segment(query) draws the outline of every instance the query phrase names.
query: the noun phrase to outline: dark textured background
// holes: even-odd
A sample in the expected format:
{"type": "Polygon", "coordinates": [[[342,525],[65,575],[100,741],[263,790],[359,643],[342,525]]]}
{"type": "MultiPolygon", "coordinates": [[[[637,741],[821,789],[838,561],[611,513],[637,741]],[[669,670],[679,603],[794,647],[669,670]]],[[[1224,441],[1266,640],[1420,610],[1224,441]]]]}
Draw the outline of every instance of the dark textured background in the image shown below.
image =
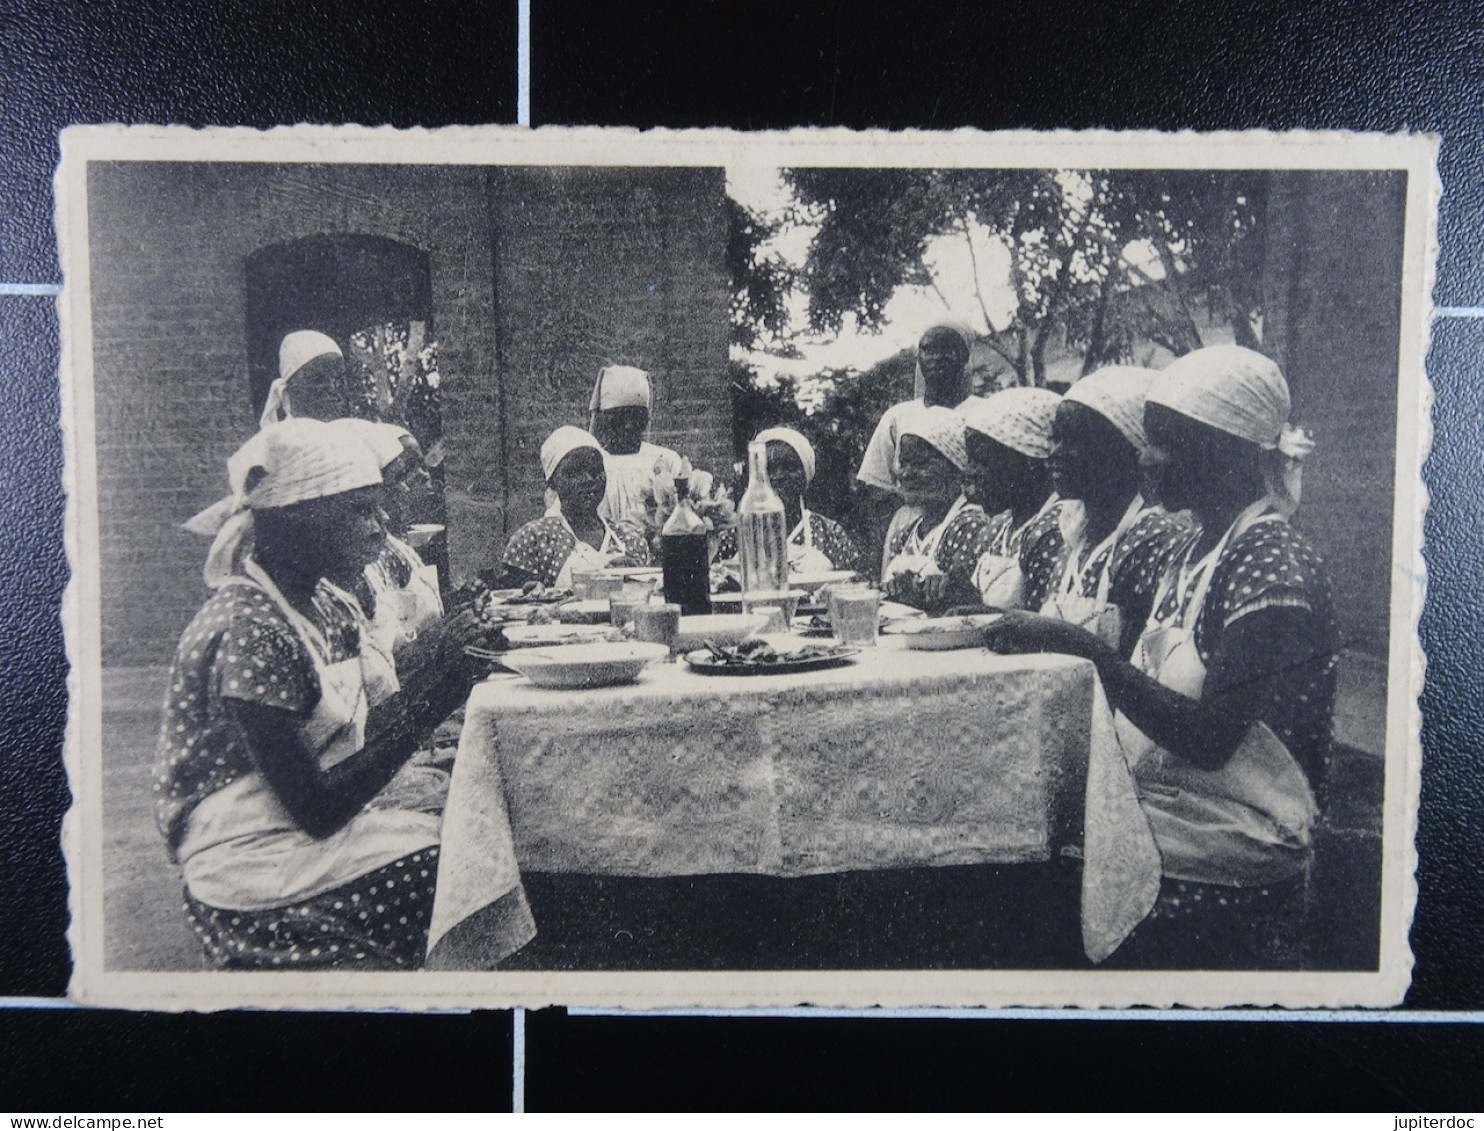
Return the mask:
{"type": "MultiPolygon", "coordinates": [[[[1430,129],[1444,135],[1437,304],[1484,304],[1484,273],[1478,261],[1484,137],[1484,22],[1473,4],[1379,2],[1175,4],[917,3],[876,14],[860,5],[673,2],[605,6],[534,0],[532,110],[536,122],[698,126],[1293,128],[1430,129]]],[[[1044,1106],[1477,1108],[1484,1027],[948,1022],[605,1021],[545,1013],[531,1018],[531,1106],[1044,1106]]],[[[303,120],[430,125],[514,120],[514,3],[433,0],[397,5],[244,2],[230,5],[13,0],[0,8],[0,279],[56,281],[50,188],[58,129],[75,121],[266,125],[303,120]]],[[[505,1102],[509,1024],[505,1015],[431,1019],[245,1014],[177,1019],[74,1012],[7,1014],[0,1029],[0,1102],[10,1107],[229,1107],[490,1106],[505,1102]]],[[[65,709],[64,662],[56,616],[63,575],[55,319],[48,299],[0,297],[0,565],[7,595],[0,610],[0,994],[60,994],[67,978],[65,883],[56,841],[67,792],[58,757],[65,709]]],[[[1478,738],[1484,714],[1478,587],[1483,390],[1475,377],[1484,324],[1441,322],[1430,359],[1438,434],[1426,476],[1434,501],[1426,527],[1430,588],[1421,634],[1428,653],[1415,981],[1407,1005],[1419,1008],[1484,1008],[1484,805],[1478,738]]]]}

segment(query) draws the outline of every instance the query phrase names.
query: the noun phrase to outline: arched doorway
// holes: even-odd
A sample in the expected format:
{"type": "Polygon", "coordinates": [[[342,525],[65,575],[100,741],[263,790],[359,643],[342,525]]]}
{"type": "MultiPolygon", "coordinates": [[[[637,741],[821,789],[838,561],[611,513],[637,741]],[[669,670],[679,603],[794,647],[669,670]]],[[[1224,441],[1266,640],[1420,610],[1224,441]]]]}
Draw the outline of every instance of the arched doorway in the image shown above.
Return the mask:
{"type": "MultiPolygon", "coordinates": [[[[385,237],[350,233],[313,235],[261,248],[248,257],[246,265],[246,302],[250,397],[255,415],[260,412],[277,370],[278,346],[285,334],[298,329],[317,329],[338,341],[345,356],[350,379],[342,414],[406,425],[428,454],[435,489],[415,521],[442,526],[445,522],[441,460],[442,423],[428,252],[385,237]]],[[[437,567],[447,587],[447,538],[440,535],[419,549],[437,567]]]]}

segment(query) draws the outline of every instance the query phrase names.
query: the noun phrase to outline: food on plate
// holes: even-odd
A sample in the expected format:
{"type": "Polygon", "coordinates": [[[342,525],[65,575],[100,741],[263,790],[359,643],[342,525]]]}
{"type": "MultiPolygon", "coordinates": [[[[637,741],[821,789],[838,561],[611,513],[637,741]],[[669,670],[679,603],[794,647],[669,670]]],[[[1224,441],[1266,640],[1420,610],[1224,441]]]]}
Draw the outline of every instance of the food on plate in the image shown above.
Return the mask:
{"type": "Polygon", "coordinates": [[[736,645],[719,646],[709,641],[705,643],[706,651],[714,662],[729,665],[766,665],[791,664],[815,660],[835,658],[853,652],[853,650],[843,650],[837,646],[809,645],[800,648],[780,651],[768,642],[760,638],[753,638],[736,645]]]}

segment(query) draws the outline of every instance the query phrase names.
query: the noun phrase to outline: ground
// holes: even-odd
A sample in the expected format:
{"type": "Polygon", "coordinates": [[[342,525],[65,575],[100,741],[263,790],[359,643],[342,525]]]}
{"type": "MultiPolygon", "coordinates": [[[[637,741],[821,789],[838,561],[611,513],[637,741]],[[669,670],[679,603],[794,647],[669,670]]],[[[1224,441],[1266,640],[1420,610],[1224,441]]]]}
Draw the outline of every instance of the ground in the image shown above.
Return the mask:
{"type": "MultiPolygon", "coordinates": [[[[1042,865],[898,870],[790,879],[750,876],[683,877],[664,879],[528,874],[525,883],[541,933],[510,965],[522,969],[837,968],[1075,968],[1083,966],[1076,923],[1077,869],[1069,860],[1042,865]]],[[[104,774],[106,965],[114,970],[192,970],[204,968],[202,953],[181,912],[181,883],[153,822],[152,773],[162,669],[119,669],[105,678],[104,774]]],[[[1341,745],[1324,792],[1304,935],[1309,965],[1327,969],[1375,968],[1380,872],[1381,763],[1378,757],[1341,745]]]]}

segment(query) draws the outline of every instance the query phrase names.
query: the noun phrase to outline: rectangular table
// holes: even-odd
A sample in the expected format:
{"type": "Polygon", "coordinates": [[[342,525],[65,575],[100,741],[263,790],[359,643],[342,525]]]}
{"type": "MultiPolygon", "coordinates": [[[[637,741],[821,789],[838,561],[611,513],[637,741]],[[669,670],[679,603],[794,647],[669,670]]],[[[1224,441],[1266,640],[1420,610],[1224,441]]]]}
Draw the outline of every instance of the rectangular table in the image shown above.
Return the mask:
{"type": "MultiPolygon", "coordinates": [[[[1096,791],[1086,789],[1097,721],[1106,714],[1091,663],[1058,655],[1003,657],[981,650],[908,652],[899,638],[885,638],[849,666],[811,673],[760,676],[704,675],[681,663],[652,665],[633,685],[577,691],[545,690],[510,675],[479,684],[470,699],[444,818],[441,865],[431,933],[430,965],[487,968],[529,939],[531,927],[519,886],[519,869],[640,876],[748,873],[788,877],[849,870],[1046,860],[1060,839],[1082,839],[1084,796],[1102,813],[1107,777],[1093,760],[1096,791]]],[[[1117,812],[1137,811],[1130,780],[1111,787],[1117,812]]]]}

